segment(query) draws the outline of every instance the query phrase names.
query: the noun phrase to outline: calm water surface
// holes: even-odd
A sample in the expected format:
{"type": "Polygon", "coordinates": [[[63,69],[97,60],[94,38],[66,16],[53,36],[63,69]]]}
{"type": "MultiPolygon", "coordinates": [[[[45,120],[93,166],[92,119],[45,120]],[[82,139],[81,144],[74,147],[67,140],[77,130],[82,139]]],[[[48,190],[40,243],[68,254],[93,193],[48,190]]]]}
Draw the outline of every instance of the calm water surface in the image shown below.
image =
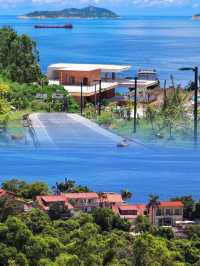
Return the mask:
{"type": "MultiPolygon", "coordinates": [[[[15,177],[22,178],[29,181],[38,180],[46,181],[51,186],[57,181],[67,177],[74,179],[81,184],[85,184],[98,191],[119,191],[123,188],[127,188],[134,193],[134,201],[141,202],[147,199],[148,195],[151,193],[160,195],[163,199],[178,195],[193,194],[195,198],[200,198],[200,153],[187,149],[162,149],[154,146],[149,149],[130,147],[126,149],[117,149],[113,143],[96,138],[91,144],[90,138],[85,138],[84,141],[74,142],[69,140],[58,148],[33,148],[21,146],[0,148],[0,182],[7,178],[15,177]]],[[[57,30],[53,29],[43,30],[37,30],[32,26],[39,23],[64,24],[66,20],[50,20],[39,22],[35,20],[19,20],[14,17],[0,17],[0,26],[11,25],[20,33],[27,33],[38,43],[42,69],[45,73],[48,64],[59,62],[133,64],[133,71],[125,74],[132,75],[139,67],[156,68],[159,73],[161,80],[169,79],[170,73],[174,74],[176,83],[185,82],[192,77],[190,73],[180,73],[177,69],[182,66],[189,65],[200,65],[200,21],[193,21],[188,17],[147,17],[125,18],[117,20],[73,20],[74,30],[57,30]]],[[[58,143],[60,134],[56,134],[58,143]]]]}
{"type": "Polygon", "coordinates": [[[30,35],[37,43],[40,52],[41,66],[45,73],[48,65],[52,63],[63,62],[88,63],[102,63],[125,64],[130,64],[134,67],[132,71],[126,75],[134,74],[138,68],[156,68],[159,74],[161,80],[169,79],[170,74],[173,74],[177,83],[186,82],[193,77],[190,73],[181,73],[177,70],[184,65],[191,66],[200,65],[200,21],[194,21],[189,17],[126,17],[115,20],[65,20],[61,19],[40,21],[36,20],[20,20],[13,17],[0,17],[0,26],[6,25],[10,25],[16,29],[19,33],[25,33],[30,35]],[[63,24],[70,21],[74,26],[74,30],[56,29],[34,29],[34,24],[63,24]]]}

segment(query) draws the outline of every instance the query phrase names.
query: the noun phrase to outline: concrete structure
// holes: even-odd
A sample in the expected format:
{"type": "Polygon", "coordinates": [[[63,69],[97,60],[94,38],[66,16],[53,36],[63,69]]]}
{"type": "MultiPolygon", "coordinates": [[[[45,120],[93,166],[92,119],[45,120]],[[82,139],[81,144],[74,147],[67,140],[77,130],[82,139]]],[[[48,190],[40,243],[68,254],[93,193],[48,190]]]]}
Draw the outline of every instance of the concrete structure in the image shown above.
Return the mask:
{"type": "MultiPolygon", "coordinates": [[[[130,70],[131,66],[129,65],[112,65],[90,64],[61,64],[53,64],[48,67],[47,76],[50,84],[58,84],[63,85],[66,90],[80,102],[81,92],[81,81],[83,85],[82,88],[82,93],[85,103],[90,102],[97,103],[99,99],[99,95],[100,87],[99,82],[101,79],[101,89],[102,95],[100,96],[104,99],[109,99],[115,96],[115,90],[117,87],[134,88],[135,84],[135,81],[128,78],[122,78],[117,75],[120,73],[130,70]]],[[[144,90],[153,88],[158,85],[158,80],[138,80],[138,93],[141,95],[144,91],[144,90]]]]}
{"type": "Polygon", "coordinates": [[[177,222],[178,221],[182,221],[183,219],[183,208],[184,206],[182,202],[180,201],[163,201],[158,203],[158,205],[154,207],[150,207],[149,210],[149,218],[151,223],[157,226],[175,226],[177,222]]]}

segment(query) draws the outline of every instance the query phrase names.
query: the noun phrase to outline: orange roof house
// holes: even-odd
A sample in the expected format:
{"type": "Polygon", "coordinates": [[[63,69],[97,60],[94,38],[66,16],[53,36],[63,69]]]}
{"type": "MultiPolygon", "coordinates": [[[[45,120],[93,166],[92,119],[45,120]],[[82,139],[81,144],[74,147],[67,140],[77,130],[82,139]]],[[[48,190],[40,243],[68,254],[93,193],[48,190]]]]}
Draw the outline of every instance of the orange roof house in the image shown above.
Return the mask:
{"type": "Polygon", "coordinates": [[[161,201],[154,207],[150,206],[149,209],[149,218],[151,223],[158,226],[163,226],[163,225],[167,226],[171,226],[175,225],[177,221],[182,221],[183,219],[183,212],[184,204],[180,201],[161,201]]]}
{"type": "Polygon", "coordinates": [[[79,193],[67,193],[63,194],[67,199],[68,201],[72,203],[72,204],[76,209],[81,210],[85,212],[90,212],[94,209],[98,207],[99,207],[99,205],[98,201],[99,197],[97,193],[93,192],[81,192],[79,193]]]}
{"type": "Polygon", "coordinates": [[[50,195],[48,196],[38,196],[36,197],[36,201],[41,209],[45,211],[49,211],[52,205],[52,204],[56,203],[60,203],[63,207],[65,207],[69,210],[73,210],[73,206],[70,204],[65,196],[55,195],[50,195]]]}

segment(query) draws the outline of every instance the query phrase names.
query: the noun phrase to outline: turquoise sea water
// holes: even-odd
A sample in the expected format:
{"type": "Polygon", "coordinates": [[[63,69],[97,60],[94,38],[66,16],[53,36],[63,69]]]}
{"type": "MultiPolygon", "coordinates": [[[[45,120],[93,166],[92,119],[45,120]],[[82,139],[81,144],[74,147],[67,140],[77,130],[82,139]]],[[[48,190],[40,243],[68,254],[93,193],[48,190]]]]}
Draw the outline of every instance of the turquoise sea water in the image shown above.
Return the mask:
{"type": "MultiPolygon", "coordinates": [[[[55,142],[60,144],[58,148],[35,148],[20,146],[0,148],[0,182],[8,178],[15,177],[22,178],[29,181],[38,180],[46,181],[51,186],[56,182],[66,177],[77,180],[79,184],[85,184],[98,191],[119,191],[124,188],[128,188],[134,195],[133,201],[140,202],[145,201],[150,193],[160,195],[162,199],[178,195],[192,194],[196,198],[200,198],[199,190],[200,186],[200,153],[191,149],[179,148],[159,148],[152,145],[147,149],[132,146],[127,149],[117,149],[115,144],[107,141],[92,133],[88,136],[81,130],[75,130],[72,135],[80,137],[78,141],[65,135],[66,129],[63,124],[59,129],[55,127],[51,134],[55,142]]],[[[33,20],[19,20],[14,17],[0,17],[0,26],[11,25],[20,33],[27,33],[37,42],[40,55],[42,69],[45,73],[48,64],[59,62],[133,64],[133,70],[126,75],[133,75],[139,67],[156,68],[159,73],[161,80],[168,79],[171,73],[175,75],[175,81],[185,83],[193,76],[189,73],[180,73],[177,69],[182,66],[189,65],[200,65],[200,21],[193,21],[188,17],[146,17],[124,18],[117,20],[72,20],[74,30],[62,30],[49,29],[37,30],[33,28],[34,24],[48,23],[53,24],[64,24],[66,20],[47,20],[43,21],[33,20]]]]}
{"type": "Polygon", "coordinates": [[[133,75],[138,68],[154,68],[158,71],[160,80],[169,79],[170,74],[173,74],[177,83],[186,82],[193,77],[191,73],[182,73],[177,70],[184,65],[191,66],[200,65],[200,21],[194,21],[189,17],[125,17],[115,20],[65,20],[61,19],[53,20],[20,20],[15,17],[0,16],[0,26],[6,25],[10,25],[16,29],[19,33],[25,33],[30,35],[37,43],[40,54],[41,64],[42,70],[45,72],[49,64],[59,62],[92,63],[130,64],[134,67],[128,75],[133,75]],[[34,24],[63,24],[70,21],[74,26],[74,30],[56,29],[34,29],[34,24]]]}

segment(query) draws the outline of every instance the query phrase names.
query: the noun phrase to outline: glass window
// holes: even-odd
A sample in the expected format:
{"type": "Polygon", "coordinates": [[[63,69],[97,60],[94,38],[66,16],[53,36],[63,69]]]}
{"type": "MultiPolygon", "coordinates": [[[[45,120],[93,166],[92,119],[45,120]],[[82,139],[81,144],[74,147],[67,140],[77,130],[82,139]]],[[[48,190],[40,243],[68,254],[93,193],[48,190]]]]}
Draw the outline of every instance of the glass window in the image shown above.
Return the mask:
{"type": "Polygon", "coordinates": [[[173,214],[172,209],[166,209],[166,210],[165,214],[170,216],[171,215],[173,214]]]}
{"type": "Polygon", "coordinates": [[[175,209],[174,211],[174,215],[182,215],[182,210],[180,209],[175,209]]]}
{"type": "Polygon", "coordinates": [[[162,214],[161,209],[157,209],[156,214],[156,216],[161,216],[162,214]]]}

